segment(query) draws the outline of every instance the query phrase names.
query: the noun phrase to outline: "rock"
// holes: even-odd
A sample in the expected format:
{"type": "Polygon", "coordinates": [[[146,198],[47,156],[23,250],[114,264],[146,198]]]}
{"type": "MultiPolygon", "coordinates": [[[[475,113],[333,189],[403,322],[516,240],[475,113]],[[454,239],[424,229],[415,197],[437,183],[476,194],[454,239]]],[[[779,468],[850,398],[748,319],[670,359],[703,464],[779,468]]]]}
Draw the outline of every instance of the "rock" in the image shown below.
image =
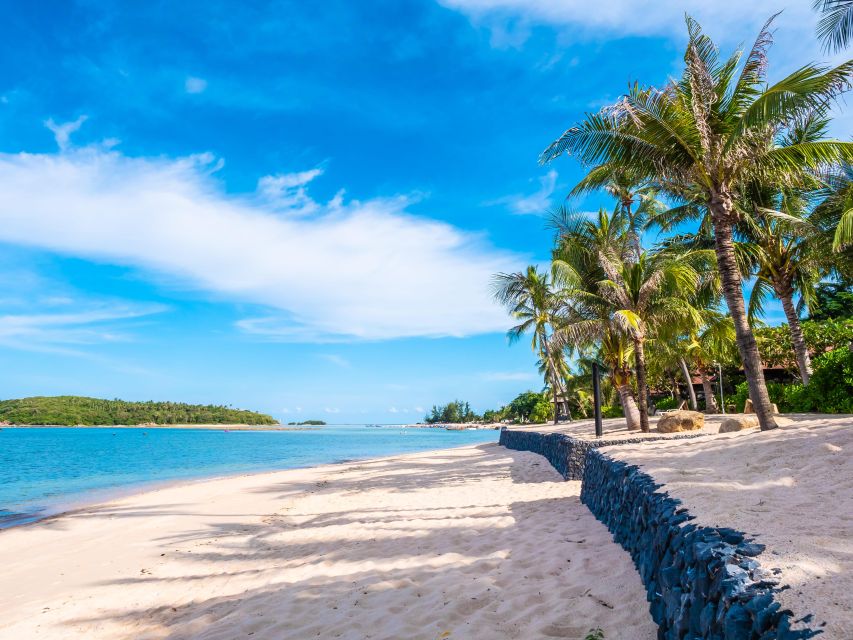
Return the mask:
{"type": "MultiPolygon", "coordinates": [[[[744,409],[744,414],[753,414],[755,413],[753,405],[751,399],[747,398],[744,409]]],[[[777,404],[773,403],[771,406],[771,410],[773,414],[778,414],[779,410],[777,404]]]]}
{"type": "Polygon", "coordinates": [[[670,411],[660,417],[657,427],[658,432],[663,433],[668,433],[698,430],[702,429],[704,425],[704,414],[694,411],[684,410],[670,411]]]}
{"type": "Polygon", "coordinates": [[[719,433],[724,433],[735,432],[759,427],[759,423],[757,417],[754,415],[748,415],[728,417],[722,421],[719,429],[719,433]]]}
{"type": "Polygon", "coordinates": [[[842,447],[829,443],[825,443],[824,442],[823,447],[826,451],[833,453],[837,453],[842,451],[842,447]]]}

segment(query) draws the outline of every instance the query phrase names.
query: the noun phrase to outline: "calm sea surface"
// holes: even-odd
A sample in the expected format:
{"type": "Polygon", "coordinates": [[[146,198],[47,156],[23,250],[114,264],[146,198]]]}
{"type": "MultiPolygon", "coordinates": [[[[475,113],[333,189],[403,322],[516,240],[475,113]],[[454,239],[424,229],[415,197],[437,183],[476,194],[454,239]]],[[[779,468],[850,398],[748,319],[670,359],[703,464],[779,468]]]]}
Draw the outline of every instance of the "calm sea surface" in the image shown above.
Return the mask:
{"type": "Polygon", "coordinates": [[[77,506],[105,499],[140,487],[177,479],[200,478],[248,472],[295,468],[355,459],[363,459],[426,450],[497,441],[498,431],[448,431],[441,429],[404,429],[397,427],[330,426],[312,430],[274,431],[236,431],[151,428],[35,428],[27,429],[3,428],[0,432],[0,528],[26,523],[77,506]]]}

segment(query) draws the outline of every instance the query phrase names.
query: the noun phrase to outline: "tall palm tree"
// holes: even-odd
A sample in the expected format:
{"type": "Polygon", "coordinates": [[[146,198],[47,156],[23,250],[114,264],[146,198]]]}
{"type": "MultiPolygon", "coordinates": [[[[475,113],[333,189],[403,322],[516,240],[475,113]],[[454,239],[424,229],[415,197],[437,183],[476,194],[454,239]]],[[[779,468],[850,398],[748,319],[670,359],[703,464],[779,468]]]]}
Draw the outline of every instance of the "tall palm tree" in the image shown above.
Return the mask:
{"type": "Polygon", "coordinates": [[[645,343],[655,325],[676,321],[683,317],[696,317],[698,313],[685,298],[685,292],[691,292],[700,278],[690,263],[688,255],[674,256],[644,252],[636,263],[615,262],[603,252],[599,257],[607,278],[598,283],[599,293],[611,306],[611,317],[616,325],[630,337],[633,342],[641,428],[644,433],[649,431],[647,398],[648,394],[646,375],[645,343]]]}
{"type": "Polygon", "coordinates": [[[743,213],[736,205],[740,191],[753,181],[774,182],[781,188],[798,182],[805,171],[853,160],[853,144],[832,139],[778,147],[775,142],[778,133],[788,124],[850,88],[853,60],[831,69],[809,63],[771,86],[766,86],[767,50],[772,41],[768,20],[742,66],[740,51],[721,62],[714,44],[695,21],[687,17],[689,39],[682,77],[659,89],[633,86],[620,102],[570,128],[543,152],[542,161],[547,163],[567,152],[587,164],[628,170],[655,182],[665,195],[707,208],[713,224],[716,257],[724,296],[736,330],[737,342],[753,403],[762,431],[776,427],[764,379],[760,355],[747,316],[733,235],[743,213]]]}
{"type": "Polygon", "coordinates": [[[815,0],[813,7],[821,13],[821,18],[818,25],[818,36],[823,41],[825,49],[839,51],[846,48],[853,34],[853,0],[815,0]]]}
{"type": "Polygon", "coordinates": [[[524,273],[501,273],[494,276],[493,289],[495,298],[510,309],[511,315],[520,322],[509,330],[507,334],[510,342],[515,342],[528,332],[532,334],[532,349],[539,354],[549,371],[554,404],[554,425],[558,422],[557,408],[559,395],[563,393],[561,378],[554,352],[552,350],[549,335],[553,326],[556,298],[552,290],[548,275],[540,272],[531,264],[524,273]]]}
{"type": "Polygon", "coordinates": [[[633,356],[633,346],[623,333],[608,329],[602,335],[599,347],[598,358],[605,366],[608,372],[611,383],[618,393],[624,416],[629,430],[636,430],[641,428],[641,419],[639,409],[635,400],[631,383],[632,370],[629,363],[633,356]]]}

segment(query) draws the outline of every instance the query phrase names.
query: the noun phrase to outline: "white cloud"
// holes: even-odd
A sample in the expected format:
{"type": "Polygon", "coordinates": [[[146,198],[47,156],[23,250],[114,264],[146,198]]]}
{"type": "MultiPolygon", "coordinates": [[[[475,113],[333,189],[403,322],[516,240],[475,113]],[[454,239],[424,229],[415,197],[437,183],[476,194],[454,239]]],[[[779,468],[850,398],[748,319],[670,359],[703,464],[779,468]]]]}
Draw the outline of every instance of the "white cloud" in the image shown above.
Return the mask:
{"type": "Polygon", "coordinates": [[[551,170],[538,179],[540,187],[536,192],[527,195],[519,194],[501,197],[485,204],[490,205],[506,205],[512,213],[520,215],[545,215],[551,210],[551,198],[556,188],[558,174],[556,170],[551,170]]]}
{"type": "MultiPolygon", "coordinates": [[[[610,0],[596,4],[593,10],[587,0],[438,0],[440,4],[459,11],[469,17],[474,24],[490,29],[493,47],[502,48],[507,46],[507,34],[515,34],[508,46],[520,47],[520,37],[531,32],[530,25],[551,25],[569,32],[573,38],[603,39],[622,36],[656,36],[669,38],[679,43],[686,42],[685,13],[697,19],[717,43],[728,48],[744,43],[750,46],[759,29],[770,16],[783,9],[775,23],[777,44],[771,54],[771,72],[789,72],[810,60],[825,58],[815,34],[818,15],[806,0],[757,0],[747,3],[737,0],[610,0]]],[[[843,54],[834,57],[836,63],[843,61],[843,54]]]]}
{"type": "Polygon", "coordinates": [[[60,150],[64,151],[70,147],[70,138],[71,134],[77,131],[88,118],[86,115],[81,115],[76,120],[60,124],[55,122],[52,117],[43,123],[54,134],[55,140],[60,150]]]}
{"type": "Polygon", "coordinates": [[[340,409],[335,407],[334,408],[330,407],[327,407],[323,410],[327,413],[331,414],[335,414],[340,413],[340,409]]]}
{"type": "Polygon", "coordinates": [[[125,341],[130,338],[119,330],[119,322],[162,312],[166,308],[160,305],[142,305],[119,303],[110,304],[100,303],[75,302],[72,309],[55,310],[51,307],[67,307],[72,305],[65,299],[53,300],[42,297],[37,306],[45,310],[39,313],[7,313],[0,315],[0,346],[43,352],[54,352],[69,355],[86,356],[83,352],[67,347],[109,342],[125,341]]]}
{"type": "Polygon", "coordinates": [[[190,94],[199,94],[205,91],[208,84],[206,80],[198,77],[188,76],[185,81],[185,91],[190,94]]]}
{"type": "Polygon", "coordinates": [[[482,374],[482,378],[487,381],[524,381],[536,379],[536,376],[531,372],[490,372],[482,374]]]}
{"type": "MultiPolygon", "coordinates": [[[[311,198],[307,192],[306,185],[324,172],[321,168],[315,169],[294,173],[265,176],[259,180],[257,189],[260,196],[269,204],[277,209],[301,215],[316,213],[321,206],[311,198]]],[[[339,193],[328,206],[332,207],[340,206],[343,194],[339,193]]]]}
{"type": "Polygon", "coordinates": [[[399,410],[395,407],[391,406],[388,410],[389,413],[395,413],[393,414],[399,413],[399,410]]]}
{"type": "Polygon", "coordinates": [[[208,154],[176,159],[129,157],[108,148],[87,147],[56,154],[0,154],[0,241],[39,248],[86,259],[138,268],[161,282],[208,292],[218,299],[263,305],[271,311],[240,323],[240,328],[269,338],[306,341],[371,340],[419,336],[462,336],[506,329],[506,313],[491,300],[489,284],[492,273],[518,269],[519,256],[490,247],[483,238],[447,224],[408,214],[406,197],[319,205],[312,217],[291,216],[259,201],[258,195],[229,196],[211,175],[221,164],[208,154]]]}
{"type": "Polygon", "coordinates": [[[422,413],[424,412],[424,408],[419,406],[418,407],[414,407],[414,411],[418,413],[422,413]]]}

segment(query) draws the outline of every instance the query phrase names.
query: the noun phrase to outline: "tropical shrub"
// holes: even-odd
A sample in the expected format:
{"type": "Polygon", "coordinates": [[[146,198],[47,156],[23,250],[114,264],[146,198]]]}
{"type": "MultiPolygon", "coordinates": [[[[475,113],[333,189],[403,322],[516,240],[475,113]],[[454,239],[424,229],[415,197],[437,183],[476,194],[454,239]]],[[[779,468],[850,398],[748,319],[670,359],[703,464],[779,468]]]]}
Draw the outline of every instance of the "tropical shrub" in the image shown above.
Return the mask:
{"type": "Polygon", "coordinates": [[[622,407],[618,405],[607,405],[602,407],[602,417],[606,419],[607,418],[614,418],[623,417],[624,413],[622,407]]]}
{"type": "MultiPolygon", "coordinates": [[[[813,362],[813,373],[809,386],[798,384],[785,384],[768,382],[767,387],[771,402],[776,403],[782,413],[816,412],[821,413],[853,413],[853,351],[847,348],[841,348],[819,355],[813,362]]],[[[744,382],[736,386],[736,393],[730,398],[739,413],[743,411],[748,394],[747,384],[744,382]]]]}
{"type": "Polygon", "coordinates": [[[425,422],[430,424],[443,423],[463,423],[472,422],[478,420],[479,416],[471,410],[469,403],[458,400],[454,400],[443,406],[433,406],[427,416],[425,416],[425,422]]]}
{"type": "Polygon", "coordinates": [[[668,410],[677,408],[680,404],[680,400],[676,398],[667,397],[660,400],[655,401],[655,406],[658,411],[668,410]]]}
{"type": "MultiPolygon", "coordinates": [[[[806,321],[801,324],[807,347],[814,356],[819,356],[823,353],[845,347],[853,341],[853,319],[834,319],[821,321],[806,321]]],[[[793,372],[797,372],[797,364],[793,347],[789,326],[785,324],[777,327],[766,327],[757,329],[755,333],[762,359],[766,366],[781,366],[793,372]]]]}

